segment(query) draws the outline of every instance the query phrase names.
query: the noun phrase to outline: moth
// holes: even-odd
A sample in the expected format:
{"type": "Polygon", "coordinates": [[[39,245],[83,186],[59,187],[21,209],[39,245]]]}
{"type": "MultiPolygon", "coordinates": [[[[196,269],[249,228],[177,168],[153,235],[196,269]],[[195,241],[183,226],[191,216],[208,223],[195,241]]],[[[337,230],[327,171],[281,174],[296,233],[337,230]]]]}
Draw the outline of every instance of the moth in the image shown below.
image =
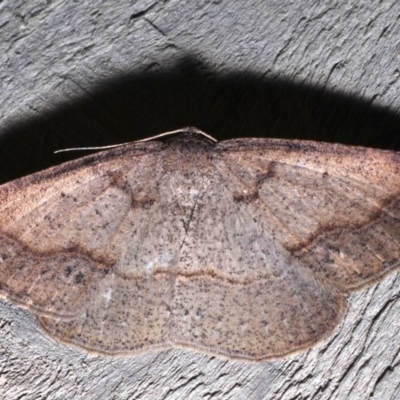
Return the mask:
{"type": "Polygon", "coordinates": [[[34,312],[42,329],[54,338],[86,350],[107,355],[134,355],[141,352],[172,347],[183,347],[233,358],[256,360],[278,358],[309,348],[332,333],[346,312],[348,294],[376,281],[399,266],[400,242],[400,153],[373,149],[307,141],[255,138],[234,139],[220,142],[194,128],[185,128],[165,139],[136,142],[101,152],[36,173],[0,186],[0,296],[34,312]]]}

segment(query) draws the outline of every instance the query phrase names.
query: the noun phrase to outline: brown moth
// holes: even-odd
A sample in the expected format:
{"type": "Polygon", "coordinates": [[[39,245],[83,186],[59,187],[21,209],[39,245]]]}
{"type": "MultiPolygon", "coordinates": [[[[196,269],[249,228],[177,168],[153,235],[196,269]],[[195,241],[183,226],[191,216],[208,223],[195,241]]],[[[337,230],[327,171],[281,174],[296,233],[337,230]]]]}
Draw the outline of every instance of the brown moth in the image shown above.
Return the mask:
{"type": "Polygon", "coordinates": [[[165,141],[137,142],[88,156],[0,186],[0,296],[31,310],[45,331],[55,338],[93,352],[110,355],[134,355],[140,352],[171,347],[187,347],[200,351],[249,360],[277,358],[308,348],[332,333],[347,309],[346,297],[350,292],[372,283],[399,266],[400,242],[400,153],[309,141],[246,138],[215,142],[194,128],[188,128],[165,141]]]}

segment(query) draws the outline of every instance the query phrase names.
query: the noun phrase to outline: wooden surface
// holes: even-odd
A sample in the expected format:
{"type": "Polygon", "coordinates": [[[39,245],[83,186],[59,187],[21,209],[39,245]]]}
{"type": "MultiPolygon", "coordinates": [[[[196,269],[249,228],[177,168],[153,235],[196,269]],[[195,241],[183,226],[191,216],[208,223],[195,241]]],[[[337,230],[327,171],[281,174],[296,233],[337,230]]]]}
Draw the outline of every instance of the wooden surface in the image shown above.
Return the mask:
{"type": "MultiPolygon", "coordinates": [[[[123,142],[193,124],[220,139],[244,136],[288,137],[340,142],[400,150],[400,50],[398,46],[400,4],[394,0],[382,2],[343,2],[211,1],[124,1],[82,2],[6,0],[0,3],[0,77],[2,101],[0,107],[0,181],[3,182],[83,154],[71,153],[55,156],[52,150],[75,146],[89,146],[123,142]]],[[[351,307],[344,321],[332,337],[306,353],[276,361],[250,364],[178,349],[143,355],[132,359],[99,357],[54,342],[41,331],[30,314],[6,302],[0,302],[0,399],[267,399],[394,399],[399,397],[400,363],[400,276],[397,272],[379,283],[350,297],[351,307]]]]}

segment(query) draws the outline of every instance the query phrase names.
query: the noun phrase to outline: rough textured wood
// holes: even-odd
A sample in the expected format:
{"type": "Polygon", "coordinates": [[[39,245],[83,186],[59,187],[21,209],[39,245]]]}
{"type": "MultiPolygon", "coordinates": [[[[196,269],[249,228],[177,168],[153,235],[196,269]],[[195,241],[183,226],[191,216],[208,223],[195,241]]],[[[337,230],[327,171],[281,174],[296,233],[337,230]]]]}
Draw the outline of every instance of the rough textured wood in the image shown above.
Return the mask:
{"type": "MultiPolygon", "coordinates": [[[[97,4],[54,1],[4,1],[0,4],[1,68],[2,95],[1,114],[0,178],[3,182],[65,160],[50,155],[54,148],[122,142],[193,124],[219,138],[249,135],[291,137],[334,141],[396,149],[399,144],[399,76],[397,44],[400,28],[396,21],[400,8],[396,0],[373,5],[367,2],[329,4],[296,2],[281,4],[274,2],[177,2],[104,2],[97,4]]],[[[400,339],[398,329],[400,277],[393,273],[381,283],[350,297],[351,307],[342,325],[333,337],[307,353],[281,361],[252,364],[223,360],[184,350],[171,350],[141,356],[133,360],[92,356],[54,342],[43,334],[30,315],[7,303],[1,303],[0,326],[0,395],[6,398],[140,398],[270,398],[377,399],[398,397],[400,339]]]]}

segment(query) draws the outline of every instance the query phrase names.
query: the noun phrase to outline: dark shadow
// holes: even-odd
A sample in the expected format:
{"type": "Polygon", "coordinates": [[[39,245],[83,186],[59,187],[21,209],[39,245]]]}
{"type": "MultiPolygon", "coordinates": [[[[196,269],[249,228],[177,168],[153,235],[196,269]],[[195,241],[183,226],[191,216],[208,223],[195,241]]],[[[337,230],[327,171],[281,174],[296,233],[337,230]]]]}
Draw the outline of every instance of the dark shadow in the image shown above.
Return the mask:
{"type": "Polygon", "coordinates": [[[289,80],[268,78],[256,73],[238,71],[223,75],[217,74],[209,67],[193,59],[187,59],[177,63],[175,67],[164,71],[158,67],[143,73],[131,73],[92,89],[90,95],[72,103],[66,103],[49,114],[8,127],[2,134],[0,142],[0,183],[10,180],[67,160],[83,156],[88,152],[73,152],[54,155],[54,150],[71,147],[96,146],[131,141],[186,126],[195,126],[221,140],[234,137],[279,137],[318,140],[391,149],[400,149],[400,116],[389,110],[341,93],[333,93],[322,88],[293,83],[289,80]]]}

